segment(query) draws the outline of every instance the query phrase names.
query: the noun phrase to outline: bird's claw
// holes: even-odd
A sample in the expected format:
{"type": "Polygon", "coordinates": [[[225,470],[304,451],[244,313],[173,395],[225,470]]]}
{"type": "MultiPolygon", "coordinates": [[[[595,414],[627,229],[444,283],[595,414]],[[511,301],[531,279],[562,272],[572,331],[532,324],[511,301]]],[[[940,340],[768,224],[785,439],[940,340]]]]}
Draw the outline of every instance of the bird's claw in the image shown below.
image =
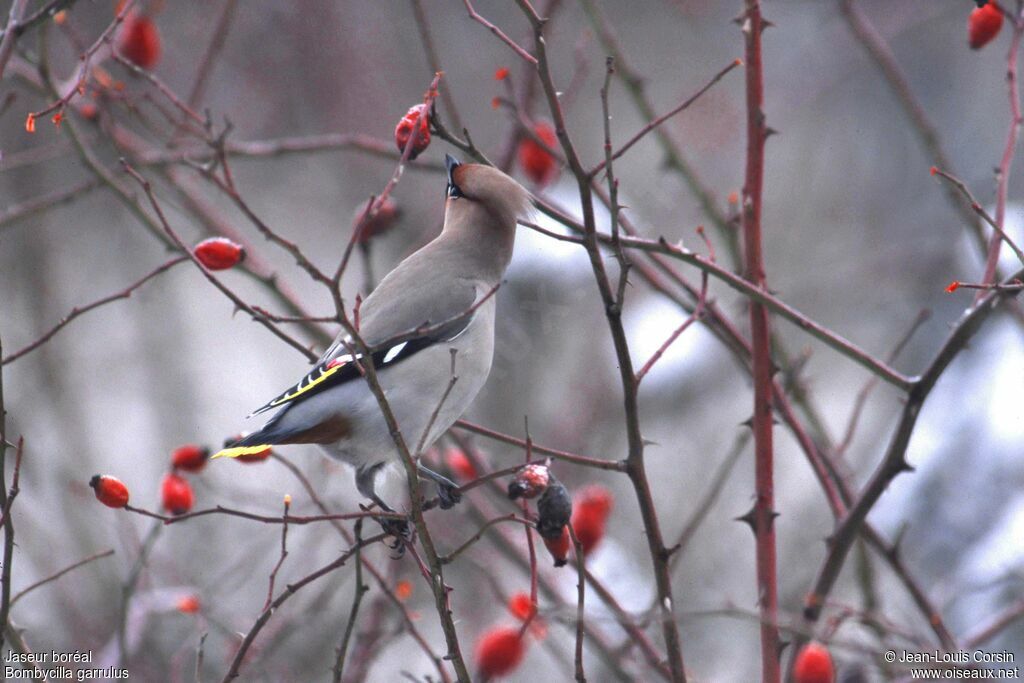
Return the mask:
{"type": "Polygon", "coordinates": [[[401,518],[386,517],[378,520],[385,534],[394,539],[394,545],[387,544],[389,548],[396,553],[397,559],[404,555],[404,549],[406,544],[412,540],[412,528],[407,519],[401,518]]]}
{"type": "Polygon", "coordinates": [[[445,510],[450,509],[461,501],[462,495],[458,488],[440,482],[437,487],[440,508],[445,510]]]}

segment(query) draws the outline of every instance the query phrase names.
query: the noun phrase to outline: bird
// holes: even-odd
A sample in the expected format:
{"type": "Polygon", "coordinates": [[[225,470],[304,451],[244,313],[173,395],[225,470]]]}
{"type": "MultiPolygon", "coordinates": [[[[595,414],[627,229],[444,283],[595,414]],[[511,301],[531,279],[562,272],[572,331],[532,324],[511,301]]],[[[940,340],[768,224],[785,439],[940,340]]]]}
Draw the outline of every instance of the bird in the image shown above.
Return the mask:
{"type": "MultiPolygon", "coordinates": [[[[467,410],[489,376],[494,351],[496,303],[494,295],[512,258],[517,221],[528,209],[531,195],[516,180],[492,166],[461,162],[446,153],[447,180],[444,221],[440,235],[399,263],[361,303],[359,333],[370,355],[379,381],[408,448],[427,448],[467,410]]],[[[373,393],[359,370],[359,355],[344,329],[314,366],[300,381],[253,412],[250,416],[279,409],[261,429],[229,443],[212,457],[236,457],[262,451],[271,445],[317,443],[330,457],[353,466],[358,492],[385,511],[395,512],[376,492],[377,477],[390,464],[400,462],[400,454],[373,393]]],[[[450,508],[460,501],[455,483],[419,463],[418,472],[436,482],[441,508],[450,508]]]]}

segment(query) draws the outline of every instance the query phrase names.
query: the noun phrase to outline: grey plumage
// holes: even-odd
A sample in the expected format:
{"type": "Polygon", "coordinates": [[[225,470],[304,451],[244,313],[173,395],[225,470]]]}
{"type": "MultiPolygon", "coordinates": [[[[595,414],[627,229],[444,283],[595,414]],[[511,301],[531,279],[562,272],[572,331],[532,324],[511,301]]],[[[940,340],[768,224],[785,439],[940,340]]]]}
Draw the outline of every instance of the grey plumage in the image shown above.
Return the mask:
{"type": "MultiPolygon", "coordinates": [[[[362,303],[359,333],[374,356],[379,381],[410,450],[422,441],[426,448],[468,408],[488,376],[493,358],[495,301],[492,295],[511,259],[517,217],[527,208],[529,195],[517,182],[496,169],[476,164],[460,164],[448,156],[449,178],[444,226],[439,236],[401,262],[362,303]],[[453,350],[457,380],[428,429],[428,424],[450,381],[453,350]],[[408,339],[409,332],[428,327],[430,332],[408,339]],[[398,336],[407,337],[401,344],[387,344],[398,336]]],[[[332,457],[355,466],[359,491],[387,509],[374,490],[374,477],[385,465],[398,460],[398,453],[373,394],[355,368],[343,335],[339,335],[310,373],[294,387],[259,410],[284,406],[264,427],[214,456],[235,457],[262,445],[317,443],[332,457]]],[[[424,470],[426,475],[443,480],[438,474],[424,470]]]]}

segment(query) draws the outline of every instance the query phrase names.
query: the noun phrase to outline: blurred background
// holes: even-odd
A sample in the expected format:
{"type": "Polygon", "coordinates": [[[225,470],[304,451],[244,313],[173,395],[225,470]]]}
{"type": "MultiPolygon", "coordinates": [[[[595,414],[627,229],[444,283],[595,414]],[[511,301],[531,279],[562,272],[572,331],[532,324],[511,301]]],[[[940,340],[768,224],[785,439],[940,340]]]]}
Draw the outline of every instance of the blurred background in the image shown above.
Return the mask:
{"type": "MultiPolygon", "coordinates": [[[[279,557],[280,528],[216,514],[169,526],[97,504],[86,484],[97,471],[122,478],[135,505],[157,512],[171,450],[187,442],[217,448],[225,437],[253,427],[243,417],[305,373],[308,361],[235,307],[190,265],[183,263],[121,300],[77,318],[45,344],[2,368],[8,439],[24,434],[26,446],[15,518],[14,592],[105,548],[116,552],[27,595],[11,612],[12,623],[36,651],[91,649],[100,663],[125,662],[133,680],[192,681],[202,633],[204,681],[219,678],[265,602],[268,575],[279,557]],[[123,615],[124,587],[138,575],[123,615]]],[[[908,375],[920,373],[972,298],[971,291],[943,292],[951,280],[979,281],[983,263],[961,215],[928,170],[935,160],[835,2],[766,1],[766,116],[777,134],[768,141],[764,227],[768,282],[784,301],[881,358],[887,356],[924,308],[931,312],[893,365],[908,375]]],[[[179,148],[210,156],[204,143],[174,125],[182,117],[154,85],[98,52],[93,62],[115,81],[106,89],[97,75],[58,128],[45,116],[26,134],[24,116],[53,104],[34,67],[44,49],[56,80],[73,78],[80,54],[113,20],[112,2],[79,0],[62,19],[24,34],[5,73],[0,148],[0,327],[4,357],[30,344],[77,307],[124,289],[172,256],[127,205],[146,198],[116,163],[124,155],[150,180],[173,228],[191,245],[227,226],[250,246],[249,268],[277,283],[314,316],[333,316],[331,295],[258,233],[238,207],[188,163],[166,163],[179,148]],[[97,180],[89,163],[110,174],[125,194],[97,180]]],[[[353,132],[381,142],[375,151],[327,144],[307,151],[231,157],[235,187],[255,214],[329,273],[338,265],[357,213],[395,171],[394,125],[421,98],[433,75],[412,3],[396,0],[289,3],[214,2],[139,4],[158,28],[161,48],[152,72],[170,89],[240,143],[353,132]]],[[[917,472],[897,478],[869,517],[886,539],[900,539],[901,557],[957,638],[967,637],[1024,596],[1024,325],[999,312],[951,366],[925,405],[907,456],[917,472]]],[[[759,647],[752,534],[736,519],[753,504],[753,445],[743,440],[752,405],[750,376],[705,326],[690,327],[641,384],[641,418],[654,497],[668,544],[704,513],[672,573],[685,657],[693,681],[755,680],[759,647]],[[706,496],[718,476],[725,477],[717,497],[706,496]]],[[[608,460],[626,456],[621,387],[601,302],[583,249],[521,228],[512,267],[498,295],[499,327],[494,370],[467,420],[513,435],[557,448],[608,460]]],[[[1005,77],[1009,30],[979,52],[967,49],[968,0],[862,0],[855,4],[889,45],[959,177],[990,207],[1010,116],[1005,77]]],[[[451,102],[477,146],[541,196],[578,213],[576,186],[568,171],[538,186],[515,164],[516,116],[494,97],[524,103],[531,73],[519,57],[468,16],[462,2],[422,2],[443,79],[439,114],[454,131],[451,102]]],[[[595,0],[658,114],[681,102],[742,53],[738,2],[595,0]]],[[[832,652],[841,671],[876,681],[899,677],[881,666],[883,644],[934,650],[929,626],[886,561],[857,547],[825,609],[824,623],[848,608],[855,615],[837,625],[832,652]],[[859,624],[861,613],[879,617],[879,629],[859,624]]],[[[274,615],[250,654],[242,680],[328,681],[356,587],[351,565],[302,590],[274,615]]],[[[776,433],[780,619],[794,624],[823,555],[833,517],[793,435],[781,424],[776,433]]],[[[731,267],[725,240],[652,135],[615,163],[624,211],[642,233],[706,251],[694,228],[707,224],[721,263],[731,267]]],[[[742,185],[746,125],[742,69],[737,69],[663,128],[708,188],[714,210],[729,217],[728,196],[742,185]]],[[[660,629],[647,617],[656,591],[636,501],[626,477],[557,463],[554,472],[572,491],[599,483],[615,498],[606,535],[587,563],[661,648],[660,629]]],[[[607,52],[580,2],[555,2],[547,41],[571,136],[588,165],[604,159],[600,90],[607,52]]],[[[446,571],[464,653],[486,628],[517,623],[504,604],[511,593],[530,589],[520,528],[498,526],[446,571]]],[[[348,301],[438,232],[443,214],[443,154],[457,151],[436,137],[392,193],[402,217],[353,259],[342,289],[348,301]]],[[[867,372],[780,319],[773,325],[832,444],[841,443],[867,372]]],[[[199,508],[220,504],[275,516],[290,493],[295,515],[318,513],[299,480],[277,460],[255,464],[215,461],[190,478],[199,508]]],[[[542,638],[536,634],[512,680],[571,679],[576,574],[553,566],[540,547],[542,638]]],[[[356,634],[369,633],[365,681],[422,680],[437,673],[393,605],[370,579],[356,634]]],[[[633,273],[624,314],[635,365],[642,365],[688,314],[633,273]]],[[[901,408],[899,392],[882,384],[872,394],[843,458],[852,484],[860,486],[883,454],[901,408]]],[[[404,609],[435,653],[445,649],[431,594],[410,557],[393,562],[376,546],[367,551],[389,586],[411,587],[404,609]]],[[[281,448],[332,511],[355,511],[359,502],[350,471],[309,446],[281,448]]],[[[333,528],[320,524],[291,527],[278,587],[306,575],[349,547],[333,528]]],[[[521,462],[523,450],[459,430],[438,449],[466,448],[488,471],[521,462]]],[[[443,553],[471,537],[484,520],[468,506],[427,516],[443,553]]],[[[635,647],[620,655],[617,670],[588,645],[585,665],[592,681],[653,676],[635,647]]],[[[624,142],[646,123],[620,79],[611,81],[612,140],[624,142]]],[[[220,277],[247,302],[292,316],[258,279],[234,268],[220,277]]],[[[529,26],[513,3],[479,0],[477,10],[529,48],[529,26]]],[[[614,653],[627,639],[602,601],[587,593],[587,618],[614,653]]],[[[710,294],[746,335],[745,302],[714,280],[710,294]]],[[[481,486],[469,495],[473,509],[503,515],[516,509],[496,490],[481,486]]],[[[1024,625],[1016,622],[984,646],[1024,657],[1024,625]]],[[[1021,173],[1011,176],[1008,233],[1022,236],[1021,173]]],[[[324,347],[304,326],[283,325],[304,343],[324,347]]],[[[522,120],[550,120],[538,96],[522,120]]]]}

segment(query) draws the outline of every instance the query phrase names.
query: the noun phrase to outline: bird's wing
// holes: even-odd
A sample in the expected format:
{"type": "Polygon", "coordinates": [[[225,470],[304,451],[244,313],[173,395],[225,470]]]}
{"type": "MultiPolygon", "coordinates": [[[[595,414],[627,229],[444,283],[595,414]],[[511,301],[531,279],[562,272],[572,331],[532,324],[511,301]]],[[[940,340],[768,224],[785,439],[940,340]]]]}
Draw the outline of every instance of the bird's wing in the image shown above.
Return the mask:
{"type": "MultiPolygon", "coordinates": [[[[360,334],[366,343],[374,366],[378,371],[392,366],[439,342],[449,341],[463,332],[475,315],[476,289],[471,282],[456,279],[452,281],[450,289],[441,296],[431,296],[421,289],[405,290],[400,297],[388,297],[384,282],[363,304],[360,334]]],[[[353,361],[363,357],[355,351],[348,336],[340,336],[312,370],[297,383],[253,412],[250,416],[300,401],[361,376],[359,364],[353,361]]]]}

